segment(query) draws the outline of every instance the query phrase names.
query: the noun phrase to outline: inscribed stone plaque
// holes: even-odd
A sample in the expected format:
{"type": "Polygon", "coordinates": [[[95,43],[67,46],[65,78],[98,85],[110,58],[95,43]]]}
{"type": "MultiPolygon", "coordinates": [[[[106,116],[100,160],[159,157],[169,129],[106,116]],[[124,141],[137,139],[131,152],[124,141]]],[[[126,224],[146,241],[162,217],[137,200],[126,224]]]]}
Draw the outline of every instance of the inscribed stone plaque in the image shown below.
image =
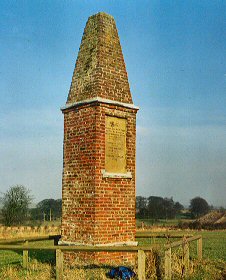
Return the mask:
{"type": "Polygon", "coordinates": [[[126,173],[126,119],[124,119],[116,117],[106,116],[105,145],[105,168],[106,172],[115,173],[126,173]]]}

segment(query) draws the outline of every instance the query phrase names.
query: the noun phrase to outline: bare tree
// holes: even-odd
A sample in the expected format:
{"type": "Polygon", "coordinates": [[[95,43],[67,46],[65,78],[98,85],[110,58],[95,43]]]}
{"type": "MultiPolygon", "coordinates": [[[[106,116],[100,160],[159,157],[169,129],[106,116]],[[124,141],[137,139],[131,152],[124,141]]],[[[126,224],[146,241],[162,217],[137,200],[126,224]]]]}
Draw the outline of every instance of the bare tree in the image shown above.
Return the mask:
{"type": "Polygon", "coordinates": [[[3,207],[2,209],[3,223],[8,226],[15,225],[19,225],[26,221],[28,214],[28,209],[30,204],[32,200],[31,196],[29,195],[30,191],[23,186],[21,185],[11,186],[10,189],[4,194],[3,201],[3,207]]]}

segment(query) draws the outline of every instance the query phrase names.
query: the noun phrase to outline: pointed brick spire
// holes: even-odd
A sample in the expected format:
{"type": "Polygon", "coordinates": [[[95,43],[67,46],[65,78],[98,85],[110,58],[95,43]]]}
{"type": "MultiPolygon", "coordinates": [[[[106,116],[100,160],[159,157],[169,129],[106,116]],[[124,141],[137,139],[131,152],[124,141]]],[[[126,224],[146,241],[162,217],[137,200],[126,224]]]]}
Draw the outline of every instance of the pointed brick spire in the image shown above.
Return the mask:
{"type": "Polygon", "coordinates": [[[68,97],[67,104],[68,105],[81,101],[92,99],[98,97],[115,101],[132,104],[132,99],[129,86],[127,74],[115,21],[113,17],[102,12],[90,17],[87,22],[84,32],[76,64],[68,97]]]}

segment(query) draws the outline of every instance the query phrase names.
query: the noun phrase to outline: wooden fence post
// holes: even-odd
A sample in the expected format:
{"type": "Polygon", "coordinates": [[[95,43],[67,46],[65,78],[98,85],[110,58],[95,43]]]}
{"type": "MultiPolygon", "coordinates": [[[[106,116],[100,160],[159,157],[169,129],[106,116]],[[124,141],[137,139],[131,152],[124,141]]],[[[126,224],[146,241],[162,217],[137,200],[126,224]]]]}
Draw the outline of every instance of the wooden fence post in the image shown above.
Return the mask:
{"type": "Polygon", "coordinates": [[[60,236],[54,236],[53,240],[54,238],[54,245],[56,245],[57,246],[60,239],[60,236]]]}
{"type": "Polygon", "coordinates": [[[186,239],[183,245],[182,244],[183,248],[183,253],[184,261],[185,273],[187,273],[189,269],[189,242],[187,242],[186,239]]]}
{"type": "Polygon", "coordinates": [[[172,275],[171,264],[171,248],[168,248],[165,252],[165,279],[171,279],[172,275]]]}
{"type": "Polygon", "coordinates": [[[146,279],[145,276],[146,278],[145,274],[145,270],[146,256],[144,251],[142,250],[138,250],[138,279],[140,280],[144,280],[146,279]]]}
{"type": "Polygon", "coordinates": [[[197,251],[198,259],[201,260],[202,258],[202,238],[200,235],[200,237],[197,241],[197,251]]]}
{"type": "Polygon", "coordinates": [[[56,280],[63,280],[63,252],[59,249],[57,249],[56,252],[56,280]]]}
{"type": "MultiPolygon", "coordinates": [[[[27,268],[26,269],[28,268],[28,264],[29,260],[28,250],[23,250],[23,268],[27,268]]],[[[27,246],[28,245],[28,241],[24,241],[26,242],[23,244],[27,246]]]]}

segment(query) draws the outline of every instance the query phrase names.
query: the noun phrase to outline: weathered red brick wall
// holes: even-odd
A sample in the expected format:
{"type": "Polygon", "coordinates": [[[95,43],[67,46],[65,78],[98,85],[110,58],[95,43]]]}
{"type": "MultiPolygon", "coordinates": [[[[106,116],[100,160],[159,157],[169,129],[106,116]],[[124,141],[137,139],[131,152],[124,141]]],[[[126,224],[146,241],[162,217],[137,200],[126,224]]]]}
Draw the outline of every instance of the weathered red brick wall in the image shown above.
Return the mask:
{"type": "Polygon", "coordinates": [[[72,252],[64,252],[64,264],[67,266],[73,267],[73,265],[75,266],[81,263],[86,264],[84,265],[94,264],[98,265],[103,264],[108,264],[112,266],[123,265],[134,265],[136,261],[137,257],[137,253],[121,252],[98,252],[94,253],[82,252],[78,253],[72,252]]]}
{"type": "Polygon", "coordinates": [[[65,112],[64,133],[64,157],[63,180],[62,203],[62,236],[64,241],[84,242],[92,243],[94,235],[94,228],[95,188],[95,172],[96,134],[95,107],[86,106],[75,110],[75,109],[65,112]]]}
{"type": "Polygon", "coordinates": [[[135,227],[135,148],[136,126],[136,111],[113,105],[102,104],[98,107],[97,128],[98,133],[97,138],[97,154],[95,183],[96,187],[95,194],[95,215],[96,237],[97,242],[102,243],[126,241],[134,241],[135,227]],[[132,173],[132,179],[128,178],[103,178],[102,171],[105,167],[105,116],[107,115],[126,118],[127,122],[127,141],[126,146],[127,166],[127,170],[132,173]]]}
{"type": "Polygon", "coordinates": [[[60,226],[56,226],[52,225],[53,226],[14,226],[8,227],[4,226],[0,226],[0,239],[5,239],[21,237],[28,237],[44,235],[56,235],[60,234],[61,229],[60,226]]]}
{"type": "Polygon", "coordinates": [[[93,104],[92,106],[86,105],[71,109],[65,112],[64,145],[64,158],[62,214],[62,235],[64,241],[92,243],[95,244],[126,241],[133,241],[135,232],[135,146],[136,124],[136,110],[108,104],[93,104]],[[105,115],[127,118],[127,146],[126,150],[127,160],[127,168],[132,174],[132,178],[103,178],[102,171],[105,167],[105,115]]]}

